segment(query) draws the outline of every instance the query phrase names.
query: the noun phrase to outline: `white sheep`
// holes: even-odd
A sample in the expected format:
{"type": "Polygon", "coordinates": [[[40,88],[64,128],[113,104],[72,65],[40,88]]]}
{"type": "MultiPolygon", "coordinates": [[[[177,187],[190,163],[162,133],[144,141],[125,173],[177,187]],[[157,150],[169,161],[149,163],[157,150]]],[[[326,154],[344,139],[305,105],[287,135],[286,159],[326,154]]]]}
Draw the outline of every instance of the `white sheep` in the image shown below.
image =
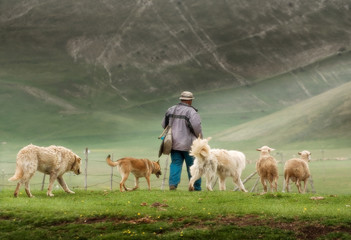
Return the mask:
{"type": "Polygon", "coordinates": [[[295,158],[288,160],[285,164],[284,168],[285,186],[287,192],[289,192],[289,180],[291,179],[296,185],[298,189],[299,193],[304,193],[305,193],[307,187],[306,182],[310,176],[310,173],[308,163],[309,162],[311,157],[311,153],[309,151],[305,150],[304,151],[297,153],[302,157],[300,158],[295,158]],[[302,192],[301,189],[301,181],[305,182],[304,183],[304,191],[302,192]]]}
{"type": "Polygon", "coordinates": [[[268,180],[270,184],[270,189],[273,193],[273,188],[276,192],[277,191],[278,171],[277,162],[275,158],[270,155],[270,152],[276,150],[267,146],[263,146],[263,147],[256,149],[256,150],[261,152],[258,160],[256,164],[256,169],[259,176],[264,189],[265,194],[267,191],[267,186],[266,181],[268,180]]]}

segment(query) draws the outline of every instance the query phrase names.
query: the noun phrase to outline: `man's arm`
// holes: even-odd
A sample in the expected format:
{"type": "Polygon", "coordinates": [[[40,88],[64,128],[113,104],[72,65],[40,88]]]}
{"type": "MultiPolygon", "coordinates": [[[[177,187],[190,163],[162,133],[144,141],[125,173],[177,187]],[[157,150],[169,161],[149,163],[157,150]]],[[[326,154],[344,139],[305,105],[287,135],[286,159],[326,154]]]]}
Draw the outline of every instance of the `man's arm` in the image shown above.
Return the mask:
{"type": "Polygon", "coordinates": [[[195,136],[198,138],[201,133],[201,139],[203,136],[201,123],[201,119],[198,113],[196,112],[194,112],[191,116],[189,120],[190,120],[190,123],[194,131],[195,136]]]}

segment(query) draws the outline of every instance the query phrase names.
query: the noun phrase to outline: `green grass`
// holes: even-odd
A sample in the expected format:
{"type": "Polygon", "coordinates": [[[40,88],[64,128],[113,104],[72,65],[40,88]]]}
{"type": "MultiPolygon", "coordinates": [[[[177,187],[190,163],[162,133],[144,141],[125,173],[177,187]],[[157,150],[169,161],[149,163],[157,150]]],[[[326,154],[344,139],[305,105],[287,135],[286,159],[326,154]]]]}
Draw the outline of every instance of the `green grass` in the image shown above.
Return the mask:
{"type": "Polygon", "coordinates": [[[312,233],[304,233],[304,227],[313,226],[320,229],[330,229],[326,232],[317,233],[320,238],[341,229],[345,237],[349,237],[351,218],[350,197],[346,195],[331,196],[323,195],[326,199],[317,201],[309,199],[314,195],[284,194],[280,193],[263,195],[228,191],[224,192],[216,191],[212,192],[164,191],[156,190],[150,191],[142,190],[124,193],[105,191],[90,191],[78,190],[75,195],[68,195],[62,191],[58,192],[54,198],[47,197],[44,192],[34,191],[36,197],[31,199],[21,195],[16,199],[12,197],[12,191],[0,191],[1,210],[0,215],[0,239],[38,239],[42,238],[53,239],[108,239],[118,237],[123,239],[132,237],[144,239],[157,237],[163,239],[183,238],[188,239],[201,239],[205,237],[211,239],[225,238],[266,239],[294,239],[298,237],[306,238],[312,233]],[[152,207],[156,203],[161,203],[160,207],[152,207]]]}

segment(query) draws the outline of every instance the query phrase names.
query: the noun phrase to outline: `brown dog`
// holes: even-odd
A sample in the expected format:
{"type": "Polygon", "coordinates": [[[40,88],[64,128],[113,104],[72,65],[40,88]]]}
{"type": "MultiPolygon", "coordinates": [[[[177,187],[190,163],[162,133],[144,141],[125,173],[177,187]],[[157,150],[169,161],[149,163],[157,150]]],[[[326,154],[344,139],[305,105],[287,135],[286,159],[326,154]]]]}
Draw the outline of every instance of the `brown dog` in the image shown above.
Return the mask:
{"type": "Polygon", "coordinates": [[[115,163],[111,159],[109,154],[106,159],[107,164],[112,167],[118,166],[118,169],[121,175],[122,179],[120,183],[120,191],[123,192],[123,187],[126,191],[131,190],[136,190],[139,186],[139,177],[145,177],[148,185],[148,189],[151,190],[150,181],[150,175],[155,174],[158,179],[161,174],[161,170],[160,166],[159,161],[155,162],[147,159],[139,159],[128,157],[119,159],[115,163]],[[135,177],[135,186],[133,189],[129,189],[124,185],[130,173],[133,173],[135,177]]]}
{"type": "Polygon", "coordinates": [[[50,180],[47,195],[53,198],[52,190],[54,181],[57,179],[60,184],[66,193],[75,193],[69,189],[63,178],[63,174],[68,171],[73,171],[76,175],[80,174],[80,170],[81,158],[70,150],[61,146],[57,146],[41,147],[30,144],[19,151],[17,155],[16,164],[16,170],[14,176],[9,179],[9,181],[14,181],[19,180],[13,196],[17,197],[21,184],[25,184],[25,190],[29,198],[33,196],[30,191],[29,182],[31,178],[37,170],[50,175],[50,180]]]}

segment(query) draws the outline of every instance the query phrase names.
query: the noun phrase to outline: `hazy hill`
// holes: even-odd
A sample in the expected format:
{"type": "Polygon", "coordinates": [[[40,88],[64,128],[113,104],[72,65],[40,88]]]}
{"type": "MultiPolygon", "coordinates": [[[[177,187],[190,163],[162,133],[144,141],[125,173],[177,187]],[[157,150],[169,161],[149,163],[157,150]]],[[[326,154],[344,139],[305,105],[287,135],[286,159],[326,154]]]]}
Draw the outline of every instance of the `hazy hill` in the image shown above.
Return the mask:
{"type": "MultiPolygon", "coordinates": [[[[176,97],[184,88],[193,91],[198,95],[196,102],[203,117],[205,130],[210,135],[269,114],[313,97],[350,81],[351,13],[351,3],[341,0],[319,1],[283,1],[279,0],[201,1],[128,0],[123,1],[103,0],[18,0],[12,1],[0,0],[0,91],[1,113],[0,141],[12,142],[65,143],[85,144],[93,142],[122,141],[139,134],[146,136],[158,134],[160,121],[165,110],[176,101],[176,97]]],[[[329,121],[338,121],[332,117],[329,121]]]]}
{"type": "Polygon", "coordinates": [[[312,148],[346,148],[350,147],[351,130],[351,82],[341,85],[341,86],[282,110],[240,125],[228,129],[215,135],[214,138],[218,141],[230,142],[230,144],[244,146],[249,143],[253,146],[271,145],[276,146],[293,145],[296,149],[309,147],[312,148]]]}

